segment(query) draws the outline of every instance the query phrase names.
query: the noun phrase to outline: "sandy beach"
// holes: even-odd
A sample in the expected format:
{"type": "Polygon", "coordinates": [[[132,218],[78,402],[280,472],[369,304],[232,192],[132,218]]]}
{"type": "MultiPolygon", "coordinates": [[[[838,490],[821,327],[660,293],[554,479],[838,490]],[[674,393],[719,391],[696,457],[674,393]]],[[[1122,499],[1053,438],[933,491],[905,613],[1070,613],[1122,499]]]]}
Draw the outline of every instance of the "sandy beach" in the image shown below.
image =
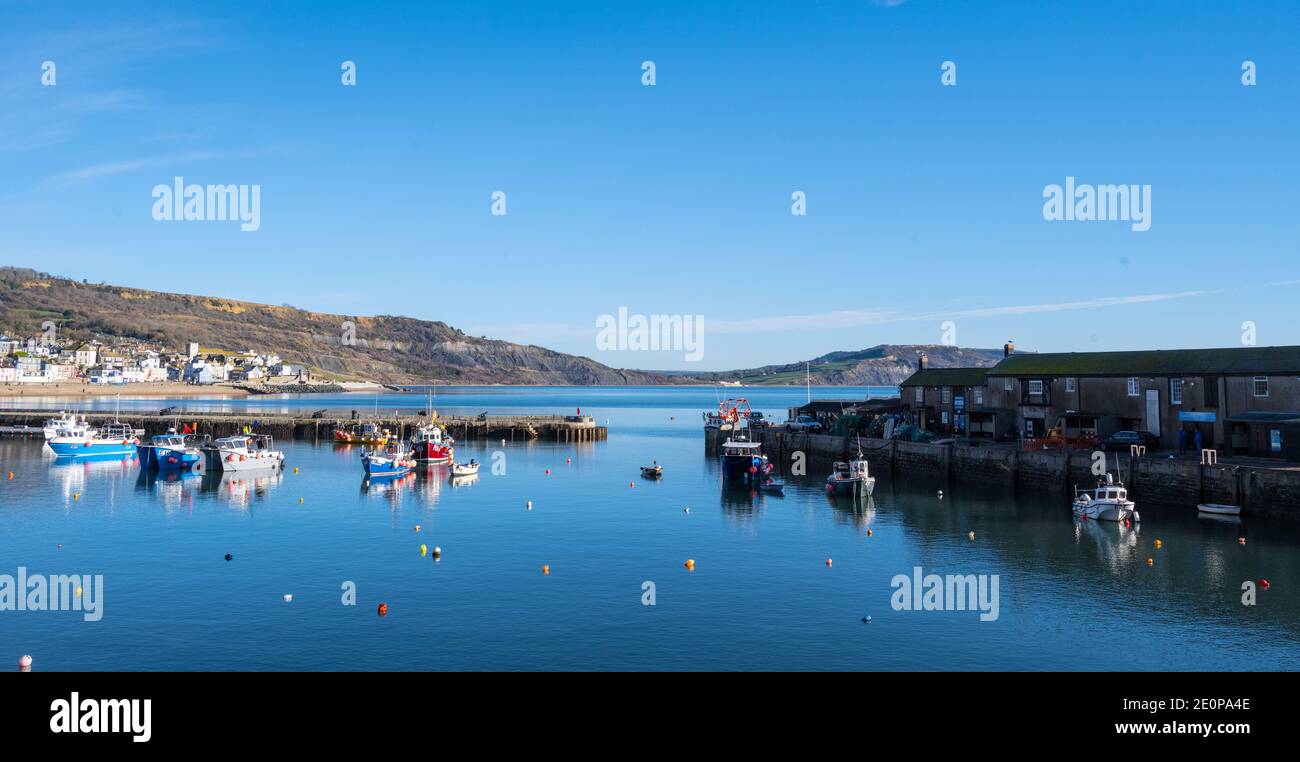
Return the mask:
{"type": "Polygon", "coordinates": [[[0,387],[0,398],[11,399],[39,398],[78,399],[89,399],[99,397],[151,397],[164,398],[215,397],[248,397],[249,392],[222,384],[203,386],[171,382],[137,383],[114,385],[92,385],[77,381],[40,384],[7,384],[0,387]]]}

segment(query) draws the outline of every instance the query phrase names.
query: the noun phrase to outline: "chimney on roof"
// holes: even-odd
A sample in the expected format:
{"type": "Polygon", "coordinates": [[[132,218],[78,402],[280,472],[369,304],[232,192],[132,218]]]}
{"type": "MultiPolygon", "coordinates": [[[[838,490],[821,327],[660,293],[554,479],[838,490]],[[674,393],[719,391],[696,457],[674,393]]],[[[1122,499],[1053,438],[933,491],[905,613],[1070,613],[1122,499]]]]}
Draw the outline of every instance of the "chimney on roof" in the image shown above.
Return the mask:
{"type": "Polygon", "coordinates": [[[928,356],[923,352],[919,353],[918,364],[919,369],[923,370],[928,367],[928,356]]]}
{"type": "Polygon", "coordinates": [[[1014,352],[1015,348],[1014,342],[1012,340],[1008,340],[1004,345],[1004,358],[1011,356],[1014,352]]]}

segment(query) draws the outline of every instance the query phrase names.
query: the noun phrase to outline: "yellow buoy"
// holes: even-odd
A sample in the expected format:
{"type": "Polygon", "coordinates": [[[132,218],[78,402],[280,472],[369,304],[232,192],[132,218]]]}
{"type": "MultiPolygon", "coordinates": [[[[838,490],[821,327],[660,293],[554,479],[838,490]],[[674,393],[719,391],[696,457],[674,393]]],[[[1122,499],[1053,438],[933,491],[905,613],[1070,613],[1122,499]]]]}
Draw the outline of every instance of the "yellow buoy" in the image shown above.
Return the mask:
{"type": "Polygon", "coordinates": [[[300,504],[304,503],[304,498],[300,497],[298,501],[299,505],[300,504]]]}
{"type": "Polygon", "coordinates": [[[420,548],[420,552],[421,556],[423,556],[427,554],[427,545],[421,543],[420,548]]]}
{"type": "Polygon", "coordinates": [[[74,501],[79,499],[79,493],[75,493],[74,491],[73,496],[74,501]]]}
{"type": "Polygon", "coordinates": [[[299,468],[294,466],[293,471],[294,474],[298,474],[299,472],[299,468]]]}
{"type": "Polygon", "coordinates": [[[1154,547],[1158,549],[1162,547],[1162,541],[1158,539],[1157,538],[1154,542],[1154,547]]]}

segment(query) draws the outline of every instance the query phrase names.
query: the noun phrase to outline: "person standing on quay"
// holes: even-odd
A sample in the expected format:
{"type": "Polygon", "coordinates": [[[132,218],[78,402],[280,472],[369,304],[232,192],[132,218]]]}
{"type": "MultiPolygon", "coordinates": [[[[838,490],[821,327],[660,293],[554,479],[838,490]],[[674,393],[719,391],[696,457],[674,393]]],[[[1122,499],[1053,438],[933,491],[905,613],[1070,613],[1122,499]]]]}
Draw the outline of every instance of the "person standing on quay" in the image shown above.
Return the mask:
{"type": "Polygon", "coordinates": [[[1180,428],[1178,432],[1178,443],[1180,456],[1184,455],[1186,450],[1186,428],[1180,428]]]}
{"type": "Polygon", "coordinates": [[[1201,431],[1198,429],[1195,434],[1194,439],[1196,449],[1198,456],[1202,449],[1203,443],[1203,437],[1201,431]]]}

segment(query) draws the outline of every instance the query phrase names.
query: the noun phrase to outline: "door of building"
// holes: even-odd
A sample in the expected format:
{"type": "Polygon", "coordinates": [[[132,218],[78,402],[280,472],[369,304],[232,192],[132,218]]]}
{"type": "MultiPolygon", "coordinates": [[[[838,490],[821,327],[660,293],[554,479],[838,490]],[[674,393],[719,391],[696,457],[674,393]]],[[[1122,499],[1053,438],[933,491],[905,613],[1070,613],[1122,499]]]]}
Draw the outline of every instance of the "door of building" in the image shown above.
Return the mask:
{"type": "Polygon", "coordinates": [[[1146,392],[1146,412],[1145,429],[1154,435],[1160,437],[1160,398],[1158,389],[1148,389],[1146,392]]]}

